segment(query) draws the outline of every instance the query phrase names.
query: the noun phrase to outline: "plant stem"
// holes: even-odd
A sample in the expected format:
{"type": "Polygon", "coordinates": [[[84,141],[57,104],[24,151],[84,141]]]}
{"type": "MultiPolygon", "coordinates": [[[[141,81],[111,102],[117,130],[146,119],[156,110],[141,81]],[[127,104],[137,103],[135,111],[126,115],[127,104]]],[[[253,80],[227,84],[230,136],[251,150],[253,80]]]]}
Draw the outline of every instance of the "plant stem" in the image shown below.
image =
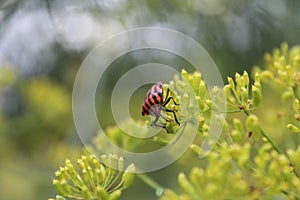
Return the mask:
{"type": "Polygon", "coordinates": [[[151,178],[145,174],[137,174],[138,177],[145,183],[152,188],[155,189],[155,192],[157,196],[161,196],[162,195],[164,191],[164,187],[162,186],[151,178]]]}
{"type": "Polygon", "coordinates": [[[259,124],[259,129],[261,133],[273,147],[279,154],[285,155],[280,149],[277,145],[269,136],[259,124]]]}
{"type": "MultiPolygon", "coordinates": [[[[273,141],[269,136],[263,129],[259,124],[259,128],[261,133],[273,147],[279,154],[283,155],[287,158],[291,165],[294,166],[288,155],[287,155],[280,150],[280,149],[273,141]]],[[[293,167],[293,172],[296,176],[297,177],[299,178],[299,176],[295,170],[295,168],[293,167]]]]}

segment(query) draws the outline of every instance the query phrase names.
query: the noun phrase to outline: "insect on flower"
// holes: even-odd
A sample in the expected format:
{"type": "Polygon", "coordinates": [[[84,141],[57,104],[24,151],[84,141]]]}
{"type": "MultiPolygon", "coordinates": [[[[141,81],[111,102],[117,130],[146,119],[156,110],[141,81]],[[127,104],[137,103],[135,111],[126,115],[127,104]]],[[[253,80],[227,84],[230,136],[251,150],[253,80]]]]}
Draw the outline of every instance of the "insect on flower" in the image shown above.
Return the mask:
{"type": "Polygon", "coordinates": [[[177,124],[180,126],[180,122],[179,124],[175,111],[171,109],[164,107],[172,100],[175,105],[180,105],[178,104],[177,104],[172,96],[168,96],[170,92],[168,87],[165,99],[163,99],[163,93],[162,82],[158,82],[150,88],[147,93],[142,107],[142,114],[143,116],[150,115],[154,115],[155,117],[154,121],[151,124],[151,126],[155,126],[164,128],[167,132],[168,134],[169,132],[167,128],[166,129],[166,124],[169,120],[164,116],[161,113],[162,110],[166,112],[173,113],[174,118],[177,124]],[[164,119],[166,122],[162,124],[159,120],[160,117],[164,119]]]}

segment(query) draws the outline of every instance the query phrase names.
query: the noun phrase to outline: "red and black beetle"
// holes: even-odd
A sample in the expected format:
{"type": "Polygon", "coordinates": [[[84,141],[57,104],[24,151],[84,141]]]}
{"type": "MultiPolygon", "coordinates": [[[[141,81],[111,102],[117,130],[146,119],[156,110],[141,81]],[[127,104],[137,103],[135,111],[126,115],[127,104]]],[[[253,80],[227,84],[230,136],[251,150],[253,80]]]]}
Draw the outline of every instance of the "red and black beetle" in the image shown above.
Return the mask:
{"type": "Polygon", "coordinates": [[[142,114],[143,116],[150,115],[154,115],[155,117],[154,121],[151,124],[151,126],[155,126],[164,128],[167,132],[168,134],[169,132],[166,127],[166,123],[162,123],[158,124],[159,117],[161,117],[167,122],[168,120],[162,115],[161,114],[161,110],[168,112],[173,113],[176,123],[180,126],[180,124],[178,121],[175,111],[164,107],[172,100],[175,105],[180,105],[178,104],[177,104],[172,96],[168,96],[170,92],[168,87],[165,99],[163,99],[163,95],[162,82],[158,82],[150,88],[147,93],[142,107],[142,114]]]}

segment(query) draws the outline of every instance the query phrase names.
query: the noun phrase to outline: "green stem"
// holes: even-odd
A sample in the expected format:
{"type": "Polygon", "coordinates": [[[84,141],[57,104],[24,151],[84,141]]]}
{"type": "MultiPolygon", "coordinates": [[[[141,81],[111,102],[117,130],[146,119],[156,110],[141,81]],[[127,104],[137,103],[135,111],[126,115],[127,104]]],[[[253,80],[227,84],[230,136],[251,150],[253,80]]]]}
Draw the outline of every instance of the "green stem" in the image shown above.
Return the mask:
{"type": "Polygon", "coordinates": [[[300,196],[299,195],[289,191],[280,191],[286,195],[293,195],[294,196],[296,200],[300,200],[300,196]]]}
{"type": "MultiPolygon", "coordinates": [[[[259,124],[259,128],[261,133],[273,147],[278,153],[285,156],[289,161],[292,166],[294,166],[291,160],[288,156],[289,155],[287,155],[280,150],[280,149],[269,136],[262,128],[259,124]]],[[[296,176],[297,177],[299,178],[299,176],[296,171],[294,167],[293,168],[293,172],[296,176]]]]}
{"type": "Polygon", "coordinates": [[[277,145],[269,136],[263,129],[259,124],[259,129],[261,133],[273,147],[279,154],[285,155],[280,149],[277,145]]]}
{"type": "Polygon", "coordinates": [[[297,90],[297,87],[295,86],[293,87],[292,88],[293,92],[295,97],[300,100],[300,98],[296,90],[297,90]]]}
{"type": "MultiPolygon", "coordinates": [[[[258,125],[259,129],[261,133],[273,147],[279,154],[285,155],[280,149],[277,145],[269,136],[264,130],[261,126],[262,125],[258,125]]],[[[249,116],[249,112],[248,111],[244,111],[244,113],[248,116],[249,116]]]]}
{"type": "Polygon", "coordinates": [[[137,174],[138,177],[145,183],[152,188],[155,189],[156,194],[157,196],[161,196],[162,195],[164,191],[164,187],[162,186],[151,178],[145,174],[137,174]]]}

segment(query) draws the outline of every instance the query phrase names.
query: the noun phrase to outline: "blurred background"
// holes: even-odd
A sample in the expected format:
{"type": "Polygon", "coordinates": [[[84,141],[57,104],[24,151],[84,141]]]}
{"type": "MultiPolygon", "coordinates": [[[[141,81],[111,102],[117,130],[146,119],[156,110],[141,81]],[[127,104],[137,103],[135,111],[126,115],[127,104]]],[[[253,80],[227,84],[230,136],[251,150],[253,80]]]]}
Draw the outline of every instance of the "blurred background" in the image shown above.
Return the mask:
{"type": "MultiPolygon", "coordinates": [[[[85,1],[73,0],[29,0],[25,1],[17,0],[0,0],[0,7],[0,193],[0,199],[20,199],[24,200],[41,199],[46,199],[56,194],[52,185],[55,170],[68,158],[74,161],[79,157],[82,147],[74,126],[72,115],[72,88],[76,73],[86,55],[100,42],[115,34],[128,29],[151,26],[169,28],[179,31],[195,39],[206,49],[217,65],[224,79],[236,72],[241,72],[246,69],[250,70],[252,66],[261,62],[264,52],[270,51],[283,42],[287,42],[290,46],[300,44],[300,0],[247,0],[243,1],[235,0],[175,0],[171,1],[149,0],[142,1],[132,0],[89,0],[85,1]]],[[[111,68],[106,73],[103,83],[108,95],[120,75],[138,64],[154,62],[183,67],[187,63],[171,54],[160,56],[161,52],[145,50],[128,54],[113,63],[111,68]]],[[[160,183],[167,185],[175,181],[178,170],[187,172],[190,166],[184,166],[179,159],[178,163],[156,172],[150,173],[153,178],[165,177],[160,183]]],[[[136,179],[134,185],[123,193],[122,199],[140,199],[149,193],[149,199],[155,199],[153,191],[136,179]]],[[[104,117],[101,122],[103,126],[113,125],[113,120],[104,117]]],[[[140,105],[137,101],[136,113],[140,113],[140,105]]],[[[144,91],[137,94],[143,100],[144,91]]]]}

